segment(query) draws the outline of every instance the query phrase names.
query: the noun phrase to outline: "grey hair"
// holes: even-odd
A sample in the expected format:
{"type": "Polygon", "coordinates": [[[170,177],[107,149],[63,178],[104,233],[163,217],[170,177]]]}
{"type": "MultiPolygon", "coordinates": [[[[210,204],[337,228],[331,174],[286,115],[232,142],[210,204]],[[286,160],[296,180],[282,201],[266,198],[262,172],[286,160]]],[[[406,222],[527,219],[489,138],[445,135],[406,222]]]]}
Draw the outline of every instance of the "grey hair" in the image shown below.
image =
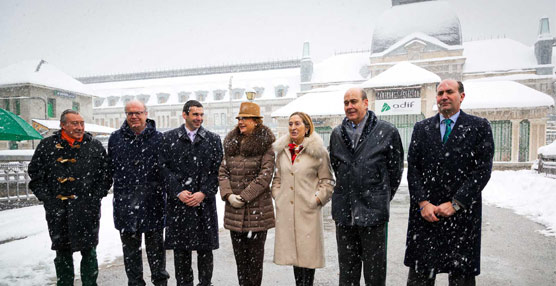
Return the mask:
{"type": "Polygon", "coordinates": [[[80,113],[72,109],[67,109],[63,111],[61,115],[60,122],[62,123],[66,123],[66,118],[67,114],[74,114],[79,115],[80,113]]]}
{"type": "Polygon", "coordinates": [[[127,102],[124,107],[124,112],[127,112],[127,107],[132,103],[138,103],[142,105],[144,109],[145,113],[147,111],[147,107],[144,102],[143,102],[139,100],[131,100],[127,102]]]}

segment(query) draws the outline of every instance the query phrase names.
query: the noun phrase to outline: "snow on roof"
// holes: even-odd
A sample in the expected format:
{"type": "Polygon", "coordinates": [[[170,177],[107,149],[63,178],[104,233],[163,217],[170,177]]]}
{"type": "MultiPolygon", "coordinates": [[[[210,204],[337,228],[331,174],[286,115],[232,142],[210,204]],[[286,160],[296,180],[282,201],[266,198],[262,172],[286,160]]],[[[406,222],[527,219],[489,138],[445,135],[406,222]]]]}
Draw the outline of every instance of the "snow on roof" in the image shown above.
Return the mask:
{"type": "MultiPolygon", "coordinates": [[[[102,105],[94,108],[120,107],[124,107],[124,102],[120,98],[124,96],[128,96],[135,98],[139,95],[148,95],[150,99],[146,102],[146,106],[160,105],[180,104],[178,93],[183,92],[189,93],[189,99],[196,99],[196,92],[207,92],[207,98],[201,102],[227,102],[229,99],[229,85],[231,80],[232,90],[252,88],[256,89],[263,89],[262,96],[256,100],[276,99],[276,89],[280,88],[284,88],[286,92],[284,98],[292,98],[296,97],[299,90],[299,83],[300,79],[299,68],[288,69],[268,70],[247,72],[203,75],[139,80],[111,82],[106,83],[88,84],[88,87],[94,91],[97,96],[105,98],[115,97],[119,98],[115,105],[109,105],[108,100],[104,100],[102,105]],[[168,93],[170,98],[164,103],[158,103],[157,93],[168,93]],[[223,91],[225,95],[219,100],[215,99],[216,91],[223,91]]],[[[233,99],[233,101],[244,101],[245,97],[243,95],[241,99],[233,99]]]]}
{"type": "Polygon", "coordinates": [[[509,81],[530,80],[536,80],[547,79],[556,78],[556,75],[539,75],[532,73],[518,73],[520,74],[515,74],[500,76],[493,76],[474,79],[468,80],[468,82],[475,81],[509,81]]]}
{"type": "Polygon", "coordinates": [[[371,57],[382,57],[403,46],[417,40],[421,40],[433,44],[447,50],[463,49],[462,45],[449,45],[441,41],[434,37],[428,35],[421,32],[415,32],[408,35],[398,41],[385,50],[381,52],[372,54],[371,57]]]}
{"type": "Polygon", "coordinates": [[[471,109],[513,108],[527,108],[549,106],[553,106],[555,103],[553,98],[546,94],[519,83],[512,81],[464,81],[465,97],[461,105],[462,110],[471,109]]]}
{"type": "Polygon", "coordinates": [[[369,55],[367,51],[363,53],[353,53],[338,55],[330,57],[319,63],[314,65],[314,70],[311,82],[316,83],[352,81],[364,80],[364,79],[368,73],[369,55]]]}
{"type": "Polygon", "coordinates": [[[429,71],[408,62],[400,62],[385,71],[359,85],[364,88],[384,87],[403,86],[407,86],[419,84],[440,82],[441,80],[439,76],[429,71]]]}
{"type": "Polygon", "coordinates": [[[468,73],[516,70],[530,69],[538,66],[535,56],[533,48],[511,39],[494,39],[490,40],[486,40],[466,42],[463,44],[464,48],[463,56],[467,58],[463,68],[463,73],[468,73]]]}
{"type": "Polygon", "coordinates": [[[556,155],[556,141],[555,141],[551,143],[551,144],[543,146],[538,149],[538,154],[549,155],[556,155]]]}
{"type": "MultiPolygon", "coordinates": [[[[116,130],[116,129],[90,123],[85,123],[85,130],[86,132],[95,133],[110,134],[116,130]]],[[[48,120],[36,119],[32,119],[32,121],[33,121],[41,125],[42,125],[51,130],[59,130],[60,128],[60,121],[56,120],[48,120]]]]}
{"type": "Polygon", "coordinates": [[[372,53],[378,53],[384,51],[404,37],[415,32],[421,32],[436,38],[449,45],[461,45],[461,31],[459,19],[456,13],[454,12],[449,3],[440,1],[429,1],[402,5],[394,6],[386,11],[381,15],[376,23],[372,38],[372,53]]]}
{"type": "Polygon", "coordinates": [[[272,113],[272,117],[288,117],[294,112],[299,111],[304,112],[312,116],[335,115],[341,115],[345,114],[343,107],[343,100],[345,92],[355,85],[346,84],[342,85],[336,85],[323,88],[313,89],[272,113]]]}
{"type": "Polygon", "coordinates": [[[0,70],[0,86],[6,85],[23,84],[32,84],[44,86],[57,89],[89,95],[93,94],[90,89],[80,82],[60,70],[48,62],[39,60],[28,60],[10,65],[0,70]]]}

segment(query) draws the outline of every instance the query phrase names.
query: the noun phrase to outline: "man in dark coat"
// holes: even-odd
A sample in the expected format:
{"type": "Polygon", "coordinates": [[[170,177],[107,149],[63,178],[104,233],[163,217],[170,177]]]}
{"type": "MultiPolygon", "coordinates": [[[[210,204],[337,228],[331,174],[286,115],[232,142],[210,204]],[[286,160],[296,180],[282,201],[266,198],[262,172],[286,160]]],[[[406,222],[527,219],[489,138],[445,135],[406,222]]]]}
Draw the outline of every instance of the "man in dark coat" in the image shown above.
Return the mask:
{"type": "Polygon", "coordinates": [[[373,112],[368,110],[368,101],[366,93],[361,88],[351,88],[344,95],[344,108],[346,116],[341,124],[332,131],[330,142],[330,156],[336,179],[336,184],[332,198],[332,215],[336,225],[336,235],[340,270],[339,285],[359,285],[362,263],[366,285],[385,285],[386,275],[386,242],[390,203],[400,183],[403,167],[403,148],[400,136],[397,130],[392,124],[378,119],[373,112]]]}
{"type": "Polygon", "coordinates": [[[192,251],[196,251],[200,286],[211,285],[213,266],[213,250],[219,248],[218,231],[218,225],[215,195],[218,189],[218,171],[223,155],[220,137],[202,127],[204,113],[202,105],[198,101],[190,100],[184,106],[182,115],[185,120],[185,124],[164,134],[162,158],[163,166],[163,174],[168,195],[166,234],[165,248],[174,250],[175,275],[178,285],[193,285],[194,278],[191,265],[192,251]]]}
{"type": "Polygon", "coordinates": [[[449,273],[449,285],[475,285],[475,276],[480,274],[481,204],[481,192],[490,178],[494,149],[493,137],[490,125],[486,119],[466,114],[460,110],[460,105],[465,96],[463,83],[453,80],[444,80],[438,85],[436,98],[439,114],[415,124],[408,155],[408,179],[410,198],[409,220],[406,244],[405,265],[410,267],[407,285],[434,285],[436,273],[449,273]]]}
{"type": "Polygon", "coordinates": [[[65,110],[61,116],[60,125],[62,130],[42,140],[35,151],[28,168],[29,175],[31,179],[29,186],[35,195],[44,205],[49,232],[52,243],[52,250],[56,250],[56,257],[54,261],[57,278],[57,285],[74,285],[74,269],[72,255],[74,251],[80,251],[82,256],[81,265],[81,277],[83,285],[95,285],[98,274],[98,266],[95,249],[98,242],[101,200],[107,193],[111,186],[111,180],[106,152],[101,143],[97,140],[92,138],[91,134],[84,132],[84,120],[78,112],[71,110],[65,110]]]}
{"type": "Polygon", "coordinates": [[[165,270],[166,262],[163,235],[166,197],[159,167],[159,154],[161,153],[162,133],[156,131],[155,122],[147,118],[148,113],[146,107],[141,101],[134,100],[127,103],[125,107],[126,119],[119,130],[115,131],[110,137],[108,144],[108,154],[111,160],[114,183],[114,193],[113,206],[115,227],[119,230],[123,249],[125,270],[128,278],[128,285],[146,285],[143,277],[142,246],[142,235],[145,235],[146,252],[151,272],[151,279],[154,285],[166,285],[170,274],[165,270]]]}

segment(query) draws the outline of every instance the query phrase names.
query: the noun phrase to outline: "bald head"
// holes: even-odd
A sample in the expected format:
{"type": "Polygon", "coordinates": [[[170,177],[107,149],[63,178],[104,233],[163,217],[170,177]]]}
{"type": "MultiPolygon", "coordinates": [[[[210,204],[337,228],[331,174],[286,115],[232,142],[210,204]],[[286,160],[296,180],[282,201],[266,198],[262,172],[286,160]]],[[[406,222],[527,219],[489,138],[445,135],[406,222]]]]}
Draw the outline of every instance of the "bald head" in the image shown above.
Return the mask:
{"type": "Polygon", "coordinates": [[[362,88],[351,88],[346,91],[344,98],[344,110],[347,118],[355,124],[359,124],[364,118],[367,113],[368,109],[368,101],[366,93],[362,88]]]}
{"type": "Polygon", "coordinates": [[[139,134],[146,128],[146,123],[148,112],[147,114],[147,109],[144,103],[140,101],[136,100],[130,100],[125,106],[126,119],[127,123],[130,128],[134,133],[139,134]]]}

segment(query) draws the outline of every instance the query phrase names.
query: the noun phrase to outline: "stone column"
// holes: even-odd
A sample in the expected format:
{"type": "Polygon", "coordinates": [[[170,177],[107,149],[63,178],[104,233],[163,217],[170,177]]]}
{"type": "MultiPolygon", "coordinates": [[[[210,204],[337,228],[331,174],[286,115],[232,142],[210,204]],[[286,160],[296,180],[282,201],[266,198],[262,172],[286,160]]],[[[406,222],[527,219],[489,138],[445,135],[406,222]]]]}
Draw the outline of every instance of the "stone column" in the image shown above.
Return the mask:
{"type": "Polygon", "coordinates": [[[511,130],[512,130],[511,137],[511,162],[518,162],[519,160],[519,153],[520,145],[519,147],[520,135],[520,120],[516,119],[511,119],[513,120],[510,120],[512,125],[511,130]]]}

